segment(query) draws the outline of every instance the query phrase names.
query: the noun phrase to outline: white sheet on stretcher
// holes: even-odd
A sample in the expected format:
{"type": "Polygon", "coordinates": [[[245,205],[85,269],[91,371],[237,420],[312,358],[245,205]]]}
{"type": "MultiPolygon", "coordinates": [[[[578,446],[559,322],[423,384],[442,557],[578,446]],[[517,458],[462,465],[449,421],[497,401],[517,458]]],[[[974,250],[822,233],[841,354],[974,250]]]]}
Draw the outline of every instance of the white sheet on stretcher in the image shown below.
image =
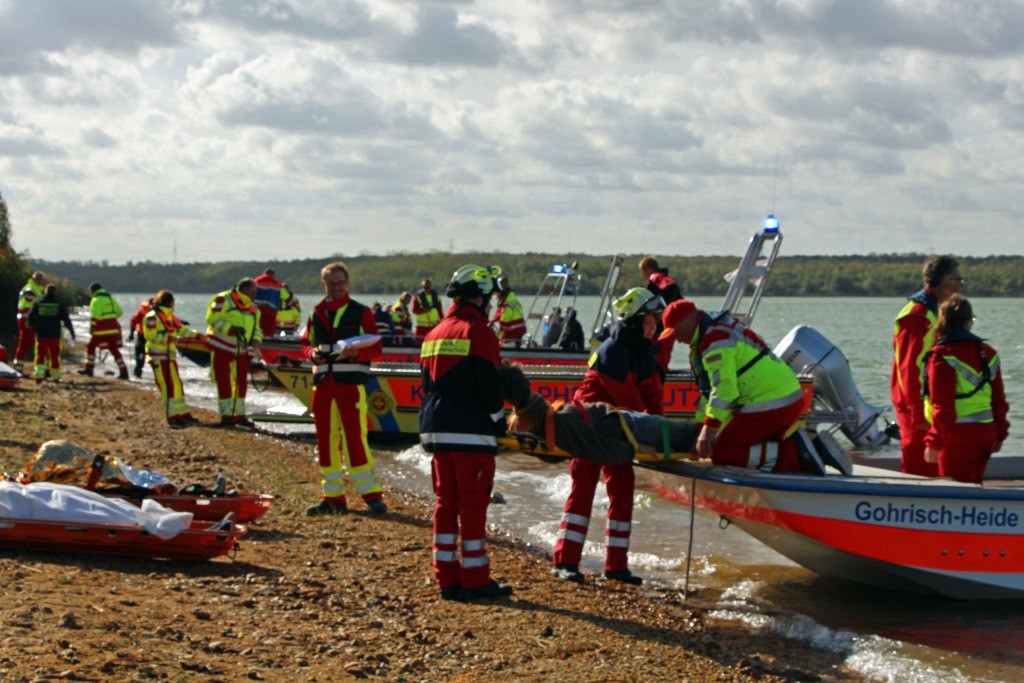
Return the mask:
{"type": "Polygon", "coordinates": [[[21,520],[100,524],[137,525],[161,539],[167,540],[188,529],[193,517],[193,513],[173,511],[152,500],[144,499],[141,508],[121,499],[105,497],[83,488],[46,482],[38,482],[25,485],[0,480],[0,517],[21,520]]]}

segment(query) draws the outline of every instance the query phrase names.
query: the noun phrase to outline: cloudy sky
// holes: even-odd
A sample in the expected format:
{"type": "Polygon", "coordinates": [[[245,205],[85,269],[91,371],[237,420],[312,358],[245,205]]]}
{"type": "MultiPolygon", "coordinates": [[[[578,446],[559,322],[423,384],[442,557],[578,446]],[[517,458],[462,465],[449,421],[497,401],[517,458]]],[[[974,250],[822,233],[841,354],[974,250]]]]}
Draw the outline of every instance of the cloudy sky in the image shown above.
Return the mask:
{"type": "Polygon", "coordinates": [[[0,189],[13,220],[15,248],[45,259],[192,261],[298,258],[439,249],[571,253],[739,254],[765,214],[778,213],[785,236],[784,254],[953,253],[961,255],[1024,254],[1024,11],[1024,0],[169,0],[0,0],[0,189]]]}

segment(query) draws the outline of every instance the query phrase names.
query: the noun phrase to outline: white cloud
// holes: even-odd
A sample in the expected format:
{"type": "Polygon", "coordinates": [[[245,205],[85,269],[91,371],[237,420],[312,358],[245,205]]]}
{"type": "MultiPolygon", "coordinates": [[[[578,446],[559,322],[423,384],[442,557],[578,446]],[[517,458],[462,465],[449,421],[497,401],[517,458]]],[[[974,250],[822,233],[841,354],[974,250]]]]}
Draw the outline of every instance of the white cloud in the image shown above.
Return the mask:
{"type": "Polygon", "coordinates": [[[852,253],[938,250],[967,255],[1023,251],[1014,239],[1024,190],[1019,161],[1024,145],[1023,3],[973,0],[725,0],[555,0],[428,2],[391,0],[0,0],[0,188],[15,222],[15,247],[49,259],[168,260],[176,240],[179,260],[264,259],[435,248],[705,254],[736,254],[769,210],[782,215],[786,253],[852,253]]]}

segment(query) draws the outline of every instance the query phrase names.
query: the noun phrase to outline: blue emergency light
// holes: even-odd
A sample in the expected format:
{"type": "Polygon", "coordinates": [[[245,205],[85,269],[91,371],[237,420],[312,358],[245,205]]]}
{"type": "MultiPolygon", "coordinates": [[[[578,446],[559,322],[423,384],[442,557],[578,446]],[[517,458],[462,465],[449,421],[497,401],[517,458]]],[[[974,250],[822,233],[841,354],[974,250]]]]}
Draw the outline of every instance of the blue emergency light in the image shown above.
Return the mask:
{"type": "Polygon", "coordinates": [[[763,231],[766,233],[776,233],[779,231],[780,225],[779,219],[774,215],[771,214],[763,219],[763,231]]]}
{"type": "Polygon", "coordinates": [[[556,274],[560,274],[566,272],[567,268],[566,264],[556,264],[552,266],[551,272],[556,274]]]}

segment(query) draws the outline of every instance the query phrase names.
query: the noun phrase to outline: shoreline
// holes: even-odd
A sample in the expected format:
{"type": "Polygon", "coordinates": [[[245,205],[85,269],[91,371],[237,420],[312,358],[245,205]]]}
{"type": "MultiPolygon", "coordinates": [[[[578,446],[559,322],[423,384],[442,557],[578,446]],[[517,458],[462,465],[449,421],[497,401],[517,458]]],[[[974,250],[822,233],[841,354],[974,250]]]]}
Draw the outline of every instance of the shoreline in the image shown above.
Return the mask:
{"type": "Polygon", "coordinates": [[[836,681],[865,680],[842,665],[843,656],[769,633],[756,632],[710,615],[721,606],[698,592],[685,599],[681,591],[614,586],[589,573],[585,585],[568,584],[551,577],[547,553],[509,536],[490,536],[488,546],[494,578],[516,589],[511,599],[464,603],[439,600],[430,563],[432,501],[392,487],[386,471],[381,472],[390,513],[369,516],[361,500],[350,494],[350,514],[334,518],[306,518],[304,508],[320,497],[313,443],[265,434],[207,428],[218,419],[210,411],[192,411],[206,425],[173,432],[164,425],[159,397],[137,383],[67,375],[60,384],[22,382],[16,391],[0,392],[0,466],[9,473],[21,469],[41,443],[52,438],[69,439],[97,453],[121,457],[137,468],[158,470],[180,486],[209,483],[220,473],[239,491],[277,496],[266,516],[250,525],[235,557],[198,563],[0,550],[0,593],[8,597],[0,610],[6,628],[0,673],[9,678],[55,676],[67,671],[79,678],[114,679],[147,673],[157,677],[326,681],[368,679],[400,681],[481,680],[813,680],[836,681]]]}

